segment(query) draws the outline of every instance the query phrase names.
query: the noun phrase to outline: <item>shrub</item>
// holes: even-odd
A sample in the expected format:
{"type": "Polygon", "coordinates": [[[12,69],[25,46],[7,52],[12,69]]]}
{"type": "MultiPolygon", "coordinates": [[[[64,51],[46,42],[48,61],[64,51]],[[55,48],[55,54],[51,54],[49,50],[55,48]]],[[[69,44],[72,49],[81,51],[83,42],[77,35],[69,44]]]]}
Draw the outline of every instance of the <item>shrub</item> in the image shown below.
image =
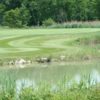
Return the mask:
{"type": "Polygon", "coordinates": [[[10,10],[6,12],[5,13],[3,19],[3,21],[4,19],[3,24],[8,26],[11,27],[18,27],[19,28],[27,25],[30,18],[30,16],[29,11],[25,8],[15,8],[17,9],[10,10]]]}
{"type": "Polygon", "coordinates": [[[43,20],[43,25],[46,26],[50,26],[55,24],[55,21],[51,18],[48,19],[44,21],[43,20]]]}

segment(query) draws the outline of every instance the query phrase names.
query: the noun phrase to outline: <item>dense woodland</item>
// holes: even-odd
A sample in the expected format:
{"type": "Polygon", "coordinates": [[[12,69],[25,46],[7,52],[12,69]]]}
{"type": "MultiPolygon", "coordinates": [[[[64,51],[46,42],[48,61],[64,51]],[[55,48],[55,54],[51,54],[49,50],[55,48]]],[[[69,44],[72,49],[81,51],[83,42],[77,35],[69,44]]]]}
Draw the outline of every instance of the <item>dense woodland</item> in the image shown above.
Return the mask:
{"type": "Polygon", "coordinates": [[[31,26],[43,25],[43,24],[46,20],[50,19],[50,21],[58,23],[63,23],[69,21],[85,21],[100,20],[100,0],[0,0],[0,25],[8,26],[13,27],[31,26]]]}

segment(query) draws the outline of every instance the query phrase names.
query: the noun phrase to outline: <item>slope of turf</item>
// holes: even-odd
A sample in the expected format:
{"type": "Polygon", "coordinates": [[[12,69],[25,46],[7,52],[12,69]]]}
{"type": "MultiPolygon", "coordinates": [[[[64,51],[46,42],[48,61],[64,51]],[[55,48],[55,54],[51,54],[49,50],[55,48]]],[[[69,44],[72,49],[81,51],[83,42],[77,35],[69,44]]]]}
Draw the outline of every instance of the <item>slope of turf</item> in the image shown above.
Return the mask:
{"type": "Polygon", "coordinates": [[[61,55],[66,55],[67,59],[66,57],[67,60],[73,59],[71,60],[79,59],[83,59],[87,58],[87,57],[92,59],[96,58],[100,58],[100,29],[94,28],[95,29],[89,28],[86,29],[84,28],[80,29],[1,29],[0,32],[0,57],[1,59],[6,58],[26,57],[34,57],[32,58],[39,56],[47,56],[58,57],[61,55]],[[89,45],[84,45],[87,44],[89,45]]]}

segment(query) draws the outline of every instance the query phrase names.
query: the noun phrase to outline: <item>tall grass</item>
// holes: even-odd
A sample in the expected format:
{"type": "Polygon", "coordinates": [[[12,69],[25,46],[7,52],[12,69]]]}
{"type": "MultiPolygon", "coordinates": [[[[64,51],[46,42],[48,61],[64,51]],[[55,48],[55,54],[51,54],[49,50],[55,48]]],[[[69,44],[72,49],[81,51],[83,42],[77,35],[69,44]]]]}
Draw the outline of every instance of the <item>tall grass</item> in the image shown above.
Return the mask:
{"type": "Polygon", "coordinates": [[[50,26],[48,27],[51,28],[100,28],[100,21],[94,21],[88,22],[90,21],[84,22],[70,21],[72,22],[66,22],[61,24],[57,23],[50,26]]]}
{"type": "Polygon", "coordinates": [[[15,83],[11,80],[6,81],[7,84],[6,88],[7,89],[0,89],[0,100],[100,100],[100,84],[94,84],[96,85],[90,84],[91,79],[89,77],[88,79],[84,78],[78,83],[77,83],[73,81],[73,83],[70,88],[66,83],[67,82],[66,80],[66,76],[64,79],[59,82],[59,83],[55,85],[57,86],[53,86],[52,84],[44,82],[40,82],[40,84],[39,84],[35,87],[32,86],[26,87],[25,88],[23,84],[22,87],[18,94],[17,95],[16,86],[15,87],[14,85],[12,89],[12,83],[13,84],[15,83]],[[10,83],[10,85],[7,85],[8,84],[10,83]]]}
{"type": "Polygon", "coordinates": [[[40,26],[34,26],[30,27],[28,26],[24,26],[20,28],[10,28],[7,26],[0,26],[0,29],[37,29],[50,28],[100,28],[100,21],[72,21],[68,22],[60,23],[53,22],[53,23],[49,25],[47,23],[44,27],[44,24],[40,26]]]}

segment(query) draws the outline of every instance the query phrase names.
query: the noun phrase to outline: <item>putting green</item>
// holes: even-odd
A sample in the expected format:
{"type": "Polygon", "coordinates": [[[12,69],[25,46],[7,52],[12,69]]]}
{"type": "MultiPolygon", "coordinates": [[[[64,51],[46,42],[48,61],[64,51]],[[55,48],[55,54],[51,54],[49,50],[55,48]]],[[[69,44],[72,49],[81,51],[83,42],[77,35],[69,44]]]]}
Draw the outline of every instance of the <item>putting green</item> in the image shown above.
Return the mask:
{"type": "Polygon", "coordinates": [[[74,58],[80,58],[84,56],[89,56],[93,58],[100,58],[100,40],[98,40],[98,44],[92,45],[83,45],[75,43],[77,39],[85,38],[86,37],[88,38],[98,36],[96,37],[100,37],[100,29],[94,28],[95,29],[89,28],[85,29],[83,28],[81,29],[1,29],[0,32],[0,56],[2,60],[2,58],[23,57],[33,57],[33,58],[37,56],[52,56],[57,57],[60,55],[66,55],[68,59],[74,58]]]}

